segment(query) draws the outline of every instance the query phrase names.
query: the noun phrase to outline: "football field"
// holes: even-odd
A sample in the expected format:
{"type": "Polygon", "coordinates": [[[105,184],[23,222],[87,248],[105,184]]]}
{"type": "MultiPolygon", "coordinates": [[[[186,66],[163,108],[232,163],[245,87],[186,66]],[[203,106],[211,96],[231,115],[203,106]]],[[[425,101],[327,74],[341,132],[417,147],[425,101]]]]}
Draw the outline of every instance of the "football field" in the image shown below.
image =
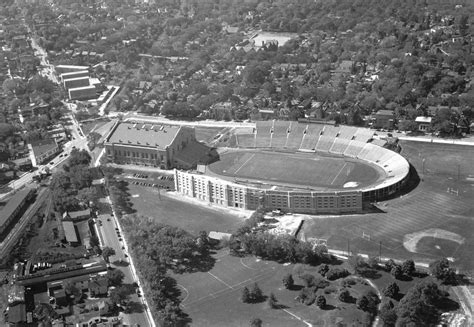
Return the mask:
{"type": "Polygon", "coordinates": [[[342,189],[349,181],[353,187],[361,187],[369,185],[383,178],[384,173],[379,168],[358,160],[348,158],[325,156],[312,153],[295,153],[251,151],[235,151],[221,155],[220,161],[212,164],[208,167],[213,173],[224,176],[271,184],[282,184],[317,189],[342,189]]]}

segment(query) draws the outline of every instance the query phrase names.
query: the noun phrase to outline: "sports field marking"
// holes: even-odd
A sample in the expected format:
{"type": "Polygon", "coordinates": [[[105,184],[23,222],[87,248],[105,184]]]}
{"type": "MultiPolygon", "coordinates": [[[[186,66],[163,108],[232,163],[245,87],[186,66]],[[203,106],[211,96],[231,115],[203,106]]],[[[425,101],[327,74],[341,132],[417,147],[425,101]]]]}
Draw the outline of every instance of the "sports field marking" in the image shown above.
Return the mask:
{"type": "Polygon", "coordinates": [[[286,309],[281,309],[285,312],[290,315],[306,324],[307,326],[312,327],[313,325],[309,323],[300,317],[292,313],[286,309]]]}
{"type": "Polygon", "coordinates": [[[340,169],[338,173],[335,177],[331,183],[332,186],[336,180],[346,166],[347,164],[348,163],[344,163],[343,167],[340,169]]]}
{"type": "Polygon", "coordinates": [[[233,287],[228,284],[221,279],[210,272],[207,273],[217,280],[226,286],[231,289],[233,289],[233,287]]]}
{"type": "Polygon", "coordinates": [[[260,269],[253,268],[247,265],[243,262],[243,258],[240,258],[240,263],[245,267],[252,270],[258,270],[260,269]]]}
{"type": "Polygon", "coordinates": [[[181,306],[184,307],[186,306],[183,303],[187,300],[189,296],[189,292],[184,286],[180,284],[176,284],[176,285],[184,290],[186,294],[185,298],[181,301],[181,306]]]}
{"type": "Polygon", "coordinates": [[[252,160],[255,155],[256,154],[253,154],[238,168],[234,173],[235,176],[239,171],[241,169],[251,160],[252,160]]]}

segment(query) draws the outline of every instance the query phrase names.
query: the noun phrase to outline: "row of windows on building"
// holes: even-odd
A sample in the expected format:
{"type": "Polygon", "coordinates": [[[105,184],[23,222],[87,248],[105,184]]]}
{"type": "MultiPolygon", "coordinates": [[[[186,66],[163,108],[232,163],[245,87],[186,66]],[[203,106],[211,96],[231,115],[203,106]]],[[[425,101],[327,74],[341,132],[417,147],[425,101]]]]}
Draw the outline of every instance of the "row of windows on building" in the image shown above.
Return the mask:
{"type": "Polygon", "coordinates": [[[124,151],[118,150],[114,150],[114,155],[118,156],[122,156],[122,153],[124,157],[136,158],[158,160],[163,161],[163,156],[164,155],[160,154],[159,157],[157,153],[137,152],[133,151],[129,151],[123,150],[124,151]]]}

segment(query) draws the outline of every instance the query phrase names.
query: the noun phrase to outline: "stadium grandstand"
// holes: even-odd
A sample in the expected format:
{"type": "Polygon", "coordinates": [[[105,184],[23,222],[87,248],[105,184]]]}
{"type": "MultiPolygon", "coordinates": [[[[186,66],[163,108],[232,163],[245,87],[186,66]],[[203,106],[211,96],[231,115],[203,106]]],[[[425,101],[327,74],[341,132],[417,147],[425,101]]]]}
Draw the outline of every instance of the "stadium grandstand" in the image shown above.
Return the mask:
{"type": "MultiPolygon", "coordinates": [[[[306,186],[281,186],[274,177],[268,186],[265,181],[255,181],[247,180],[245,174],[239,179],[237,173],[252,160],[253,155],[248,154],[243,159],[243,164],[234,169],[234,180],[228,180],[212,173],[210,177],[203,173],[175,171],[176,190],[185,195],[219,205],[250,209],[254,209],[261,204],[267,209],[278,209],[303,213],[334,213],[361,212],[363,201],[376,201],[387,197],[400,190],[408,179],[410,167],[406,159],[397,153],[372,143],[374,133],[367,129],[348,126],[339,126],[316,124],[303,122],[259,121],[253,134],[236,135],[238,148],[253,148],[256,152],[270,149],[320,153],[340,156],[342,160],[360,160],[377,167],[381,174],[379,178],[368,184],[348,183],[355,186],[342,185],[340,189],[335,188],[324,190],[312,191],[306,186]]],[[[332,180],[331,184],[349,172],[343,165],[332,180]],[[345,174],[340,173],[345,169],[345,174]]]]}
{"type": "Polygon", "coordinates": [[[290,131],[288,137],[285,147],[291,149],[299,149],[307,126],[307,124],[302,124],[295,122],[291,122],[290,127],[289,126],[290,131]]]}

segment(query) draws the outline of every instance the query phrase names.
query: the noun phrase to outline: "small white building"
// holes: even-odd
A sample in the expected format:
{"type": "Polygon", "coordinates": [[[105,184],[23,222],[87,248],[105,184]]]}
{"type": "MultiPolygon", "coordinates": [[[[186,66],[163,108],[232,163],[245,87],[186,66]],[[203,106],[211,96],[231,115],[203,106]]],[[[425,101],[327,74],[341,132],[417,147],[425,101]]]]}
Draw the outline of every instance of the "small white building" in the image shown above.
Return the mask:
{"type": "Polygon", "coordinates": [[[415,122],[416,122],[418,126],[418,130],[422,132],[426,132],[431,127],[432,121],[432,117],[418,116],[417,118],[416,116],[415,122]]]}

